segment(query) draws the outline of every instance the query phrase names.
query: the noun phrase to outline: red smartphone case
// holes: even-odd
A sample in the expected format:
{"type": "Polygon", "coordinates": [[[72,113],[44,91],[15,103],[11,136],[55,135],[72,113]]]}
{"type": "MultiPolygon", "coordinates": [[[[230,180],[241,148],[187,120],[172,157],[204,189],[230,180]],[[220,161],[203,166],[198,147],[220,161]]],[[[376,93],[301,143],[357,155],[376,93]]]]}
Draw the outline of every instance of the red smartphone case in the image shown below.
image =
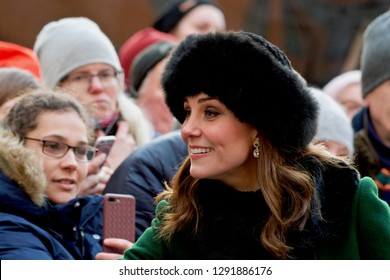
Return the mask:
{"type": "MultiPolygon", "coordinates": [[[[131,242],[135,242],[135,199],[132,195],[116,194],[108,193],[104,195],[103,220],[103,239],[108,238],[119,238],[128,240],[131,242]]],[[[103,246],[103,252],[109,252],[123,254],[123,252],[118,252],[114,251],[110,248],[103,246]]]]}

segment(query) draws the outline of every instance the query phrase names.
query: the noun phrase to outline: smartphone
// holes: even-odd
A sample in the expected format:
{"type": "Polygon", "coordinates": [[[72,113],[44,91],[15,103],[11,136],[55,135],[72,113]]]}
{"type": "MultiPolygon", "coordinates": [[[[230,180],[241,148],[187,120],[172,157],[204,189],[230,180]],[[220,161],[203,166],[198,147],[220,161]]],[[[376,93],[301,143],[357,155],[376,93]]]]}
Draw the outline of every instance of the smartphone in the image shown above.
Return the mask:
{"type": "Polygon", "coordinates": [[[116,139],[117,138],[113,135],[105,135],[107,136],[102,136],[98,137],[95,144],[95,148],[99,149],[98,150],[98,154],[103,153],[104,153],[107,155],[108,155],[116,139]]]}
{"type": "Polygon", "coordinates": [[[118,126],[118,122],[124,119],[120,116],[118,116],[108,125],[104,131],[105,135],[116,135],[117,130],[118,126]]]}
{"type": "MultiPolygon", "coordinates": [[[[135,242],[135,208],[136,202],[134,196],[130,195],[108,193],[104,195],[103,210],[103,239],[108,238],[118,238],[125,239],[131,242],[135,242]]],[[[118,252],[111,248],[103,246],[103,252],[109,252],[114,253],[123,254],[123,252],[118,252]]]]}

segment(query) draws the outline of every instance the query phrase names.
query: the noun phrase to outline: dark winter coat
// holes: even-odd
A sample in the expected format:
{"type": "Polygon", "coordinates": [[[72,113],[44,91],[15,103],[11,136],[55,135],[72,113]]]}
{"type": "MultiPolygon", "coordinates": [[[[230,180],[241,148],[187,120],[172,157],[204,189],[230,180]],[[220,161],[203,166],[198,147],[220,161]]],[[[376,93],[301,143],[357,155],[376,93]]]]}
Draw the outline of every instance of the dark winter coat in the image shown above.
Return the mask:
{"type": "Polygon", "coordinates": [[[25,147],[7,130],[0,129],[0,259],[21,259],[28,260],[37,259],[41,260],[56,259],[94,259],[96,254],[102,251],[101,241],[102,227],[102,196],[88,196],[74,199],[68,203],[60,205],[52,205],[45,196],[45,189],[46,183],[41,161],[34,151],[25,147]]]}
{"type": "Polygon", "coordinates": [[[355,159],[357,167],[362,176],[369,176],[374,179],[380,171],[382,167],[379,157],[369,138],[368,133],[368,111],[365,107],[355,115],[352,121],[355,134],[354,140],[355,152],[355,159]]]}
{"type": "Polygon", "coordinates": [[[105,188],[104,193],[109,193],[132,194],[136,199],[136,239],[150,226],[155,214],[156,205],[154,200],[156,195],[160,193],[164,188],[163,181],[169,181],[177,170],[178,167],[188,152],[185,144],[180,135],[180,131],[172,131],[174,132],[159,136],[151,142],[137,149],[119,166],[111,177],[105,188]]]}
{"type": "Polygon", "coordinates": [[[378,151],[381,151],[382,155],[389,159],[390,153],[390,149],[382,144],[377,149],[373,143],[372,136],[369,135],[369,122],[368,109],[364,108],[355,115],[353,122],[355,133],[354,139],[355,155],[355,163],[362,176],[368,176],[382,183],[385,187],[379,187],[379,196],[390,205],[390,190],[389,186],[390,178],[382,169],[390,170],[390,169],[381,162],[378,151]]]}

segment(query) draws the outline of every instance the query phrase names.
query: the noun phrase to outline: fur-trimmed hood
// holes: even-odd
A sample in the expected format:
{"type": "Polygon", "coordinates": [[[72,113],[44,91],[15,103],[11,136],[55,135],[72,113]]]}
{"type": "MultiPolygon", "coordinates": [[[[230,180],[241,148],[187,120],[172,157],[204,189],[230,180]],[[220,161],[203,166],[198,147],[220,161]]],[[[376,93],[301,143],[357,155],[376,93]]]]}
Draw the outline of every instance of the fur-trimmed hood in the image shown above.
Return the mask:
{"type": "Polygon", "coordinates": [[[14,182],[30,197],[34,204],[38,206],[44,205],[45,200],[46,180],[43,168],[43,164],[40,158],[34,150],[26,148],[17,136],[8,129],[1,126],[0,129],[0,171],[7,177],[14,182]]]}
{"type": "Polygon", "coordinates": [[[0,221],[1,227],[0,250],[0,259],[35,259],[40,258],[45,259],[49,258],[56,259],[95,259],[96,254],[102,250],[101,242],[102,230],[102,213],[103,197],[99,195],[77,197],[64,204],[53,204],[46,196],[46,179],[41,158],[36,150],[25,147],[20,139],[7,129],[0,126],[0,221]]]}

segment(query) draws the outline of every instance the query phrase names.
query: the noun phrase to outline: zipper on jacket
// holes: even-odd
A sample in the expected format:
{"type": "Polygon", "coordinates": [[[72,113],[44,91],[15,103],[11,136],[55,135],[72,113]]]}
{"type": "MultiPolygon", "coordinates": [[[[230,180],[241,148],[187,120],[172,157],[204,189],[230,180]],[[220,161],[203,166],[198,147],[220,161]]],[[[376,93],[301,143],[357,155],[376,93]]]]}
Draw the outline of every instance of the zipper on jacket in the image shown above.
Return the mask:
{"type": "Polygon", "coordinates": [[[79,229],[81,240],[81,253],[84,259],[85,255],[85,240],[84,229],[81,225],[79,228],[79,229]]]}

